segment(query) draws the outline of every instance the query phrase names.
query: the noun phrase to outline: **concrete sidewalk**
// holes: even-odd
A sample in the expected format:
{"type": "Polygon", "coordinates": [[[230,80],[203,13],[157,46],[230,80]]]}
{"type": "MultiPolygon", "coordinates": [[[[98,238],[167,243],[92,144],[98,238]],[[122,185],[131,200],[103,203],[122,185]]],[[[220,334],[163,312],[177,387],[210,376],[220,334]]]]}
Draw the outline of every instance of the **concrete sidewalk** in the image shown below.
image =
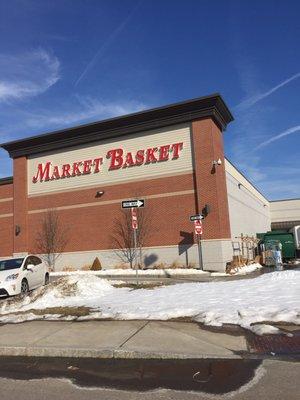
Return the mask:
{"type": "Polygon", "coordinates": [[[204,330],[194,323],[149,321],[99,321],[77,322],[34,321],[18,324],[8,324],[0,326],[0,356],[68,357],[103,358],[143,358],[147,359],[154,358],[170,359],[179,358],[223,358],[227,359],[240,358],[235,352],[247,352],[247,344],[244,336],[232,335],[224,333],[216,333],[204,330]]]}

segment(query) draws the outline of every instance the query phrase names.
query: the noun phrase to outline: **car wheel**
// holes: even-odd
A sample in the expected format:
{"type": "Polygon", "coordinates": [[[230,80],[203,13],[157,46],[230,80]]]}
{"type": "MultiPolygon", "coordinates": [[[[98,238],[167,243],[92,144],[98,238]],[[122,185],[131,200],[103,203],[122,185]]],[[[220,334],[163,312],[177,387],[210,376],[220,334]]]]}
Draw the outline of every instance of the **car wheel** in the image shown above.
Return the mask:
{"type": "Polygon", "coordinates": [[[21,294],[24,295],[28,293],[29,291],[29,286],[27,280],[23,279],[25,280],[22,280],[21,285],[21,294]]]}
{"type": "Polygon", "coordinates": [[[49,278],[49,274],[46,274],[45,276],[45,280],[44,285],[48,285],[50,280],[49,278]]]}

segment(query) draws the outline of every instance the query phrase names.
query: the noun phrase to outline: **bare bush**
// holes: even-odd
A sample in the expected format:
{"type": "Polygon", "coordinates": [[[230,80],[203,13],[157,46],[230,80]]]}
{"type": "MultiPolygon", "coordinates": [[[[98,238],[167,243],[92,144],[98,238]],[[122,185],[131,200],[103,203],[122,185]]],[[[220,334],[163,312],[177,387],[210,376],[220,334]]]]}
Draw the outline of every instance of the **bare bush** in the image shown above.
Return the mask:
{"type": "Polygon", "coordinates": [[[43,220],[42,218],[40,229],[37,234],[36,241],[36,247],[39,253],[47,265],[50,270],[54,270],[56,262],[61,255],[65,248],[67,244],[68,240],[68,230],[62,223],[56,210],[54,209],[49,209],[44,215],[43,220]]]}
{"type": "Polygon", "coordinates": [[[132,269],[133,268],[135,259],[137,259],[139,269],[143,268],[143,248],[151,233],[151,222],[149,209],[143,208],[137,209],[138,217],[138,228],[136,231],[137,248],[134,247],[134,238],[132,224],[131,209],[125,209],[120,211],[118,216],[115,218],[111,236],[111,244],[117,257],[121,260],[122,263],[128,263],[132,269]]]}

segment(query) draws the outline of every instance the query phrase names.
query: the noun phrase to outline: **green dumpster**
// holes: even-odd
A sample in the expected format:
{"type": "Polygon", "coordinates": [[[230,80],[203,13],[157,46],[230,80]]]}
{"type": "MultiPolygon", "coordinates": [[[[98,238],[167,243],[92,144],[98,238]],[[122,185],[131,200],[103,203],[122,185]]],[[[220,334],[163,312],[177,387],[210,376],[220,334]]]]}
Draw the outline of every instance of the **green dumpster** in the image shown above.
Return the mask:
{"type": "Polygon", "coordinates": [[[296,256],[296,250],[294,238],[293,234],[285,231],[281,231],[277,230],[279,231],[270,231],[265,233],[261,233],[257,234],[257,236],[260,240],[259,245],[263,244],[266,245],[266,243],[274,241],[279,241],[282,245],[282,255],[283,259],[287,260],[294,259],[296,256]]]}

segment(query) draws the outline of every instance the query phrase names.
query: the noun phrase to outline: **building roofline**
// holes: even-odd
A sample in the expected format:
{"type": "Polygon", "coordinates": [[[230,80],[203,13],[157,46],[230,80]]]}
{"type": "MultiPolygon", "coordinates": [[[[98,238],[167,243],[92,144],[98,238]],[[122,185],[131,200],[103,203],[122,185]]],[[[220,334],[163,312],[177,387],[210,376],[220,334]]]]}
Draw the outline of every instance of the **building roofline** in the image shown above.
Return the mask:
{"type": "Polygon", "coordinates": [[[9,177],[0,178],[0,187],[1,185],[12,184],[13,182],[13,177],[11,176],[9,177]]]}
{"type": "Polygon", "coordinates": [[[235,164],[226,157],[225,158],[238,172],[242,175],[244,179],[246,179],[249,184],[262,196],[269,202],[271,201],[255,186],[245,175],[239,168],[237,168],[235,164]]]}
{"type": "Polygon", "coordinates": [[[300,197],[296,198],[292,198],[286,199],[279,200],[281,199],[277,200],[270,200],[270,202],[275,202],[290,201],[298,201],[296,200],[300,201],[300,197]]]}
{"type": "Polygon", "coordinates": [[[0,146],[9,152],[10,157],[14,158],[62,148],[114,137],[119,137],[123,135],[164,127],[180,123],[189,122],[198,119],[210,117],[217,123],[221,130],[225,130],[228,123],[233,122],[233,116],[219,93],[214,94],[151,109],[87,124],[59,130],[1,144],[0,146]]]}

